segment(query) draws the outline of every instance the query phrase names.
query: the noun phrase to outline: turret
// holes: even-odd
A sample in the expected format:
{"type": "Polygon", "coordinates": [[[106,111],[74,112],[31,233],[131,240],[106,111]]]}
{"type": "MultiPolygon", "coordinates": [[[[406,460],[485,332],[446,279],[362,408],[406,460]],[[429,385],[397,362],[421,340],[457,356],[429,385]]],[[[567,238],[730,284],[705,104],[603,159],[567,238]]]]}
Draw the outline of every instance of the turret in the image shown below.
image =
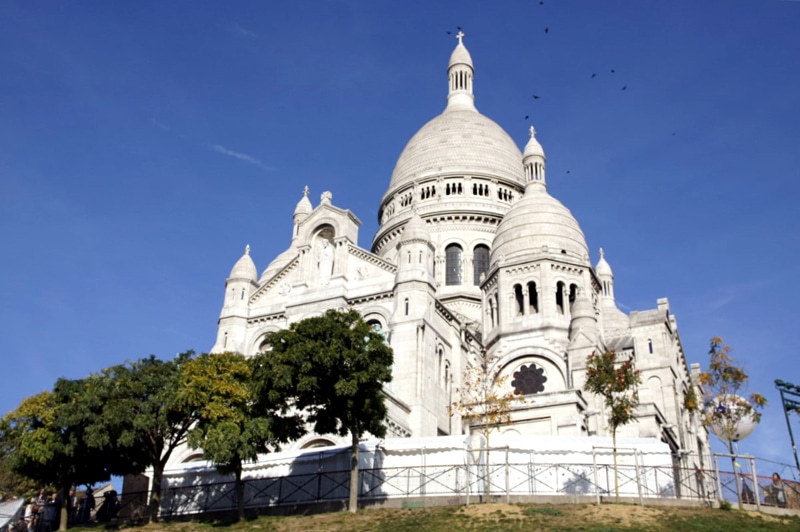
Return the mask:
{"type": "Polygon", "coordinates": [[[249,298],[252,293],[257,287],[257,269],[250,255],[250,246],[247,244],[244,255],[234,265],[226,282],[226,290],[223,308],[220,315],[217,341],[211,352],[220,352],[231,351],[245,353],[244,344],[247,325],[249,298]]]}
{"type": "Polygon", "coordinates": [[[474,108],[473,82],[474,69],[471,57],[462,40],[465,34],[460,30],[457,36],[459,42],[451,55],[448,68],[449,89],[448,98],[448,108],[459,107],[463,107],[474,108]]]}
{"type": "Polygon", "coordinates": [[[298,236],[300,224],[307,218],[313,210],[313,206],[308,198],[309,187],[305,185],[303,192],[303,196],[296,206],[293,216],[294,225],[292,238],[293,240],[298,236]]]}
{"type": "Polygon", "coordinates": [[[415,212],[407,223],[397,246],[397,282],[400,283],[406,280],[424,281],[433,284],[434,282],[432,273],[434,248],[430,240],[430,236],[425,223],[419,215],[415,212]]]}
{"type": "Polygon", "coordinates": [[[588,338],[592,340],[596,339],[597,333],[597,321],[592,304],[587,297],[584,290],[578,290],[575,301],[572,306],[571,319],[569,334],[569,339],[572,340],[577,336],[578,332],[583,332],[588,338]]]}
{"type": "Polygon", "coordinates": [[[605,258],[604,250],[600,248],[600,258],[595,268],[599,280],[601,285],[600,298],[600,307],[603,318],[603,329],[606,331],[613,331],[627,329],[630,327],[630,318],[617,308],[614,293],[614,277],[610,266],[605,258]]]}
{"type": "Polygon", "coordinates": [[[546,158],[542,147],[535,136],[535,129],[532,125],[530,128],[530,137],[523,154],[523,163],[525,172],[526,180],[540,183],[546,186],[545,173],[545,166],[546,158]]]}

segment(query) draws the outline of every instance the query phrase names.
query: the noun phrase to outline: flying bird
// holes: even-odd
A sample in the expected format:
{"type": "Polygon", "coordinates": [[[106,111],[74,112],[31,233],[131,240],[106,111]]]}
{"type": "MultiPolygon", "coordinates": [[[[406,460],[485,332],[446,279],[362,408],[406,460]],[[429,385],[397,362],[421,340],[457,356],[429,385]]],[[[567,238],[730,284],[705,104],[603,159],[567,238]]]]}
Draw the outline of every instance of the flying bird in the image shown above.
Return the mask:
{"type": "Polygon", "coordinates": [[[593,73],[591,76],[592,80],[593,79],[598,75],[595,73],[593,73]]]}
{"type": "Polygon", "coordinates": [[[613,74],[614,72],[615,74],[615,70],[613,69],[611,69],[610,72],[611,73],[613,74]]]}
{"type": "Polygon", "coordinates": [[[569,170],[566,171],[567,174],[571,174],[571,171],[569,170]]]}
{"type": "Polygon", "coordinates": [[[623,90],[623,91],[627,89],[627,86],[623,86],[621,90],[623,90]]]}
{"type": "Polygon", "coordinates": [[[529,115],[526,115],[525,118],[525,120],[528,120],[529,119],[529,115]]]}
{"type": "Polygon", "coordinates": [[[533,95],[533,98],[535,99],[539,99],[541,98],[537,95],[533,95]]]}
{"type": "Polygon", "coordinates": [[[540,0],[539,5],[544,5],[544,3],[545,2],[541,1],[540,0]]]}
{"type": "Polygon", "coordinates": [[[544,30],[545,34],[548,34],[549,32],[549,27],[546,27],[544,30]]]}

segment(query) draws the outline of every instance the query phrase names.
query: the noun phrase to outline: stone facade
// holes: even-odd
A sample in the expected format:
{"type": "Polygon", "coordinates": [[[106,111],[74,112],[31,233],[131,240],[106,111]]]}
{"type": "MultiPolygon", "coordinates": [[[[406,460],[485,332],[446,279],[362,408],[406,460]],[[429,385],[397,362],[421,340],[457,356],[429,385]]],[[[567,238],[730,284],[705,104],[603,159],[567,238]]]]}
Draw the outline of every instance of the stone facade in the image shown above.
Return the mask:
{"type": "MultiPolygon", "coordinates": [[[[683,407],[683,397],[694,384],[667,299],[659,299],[655,309],[623,314],[614,303],[614,275],[602,252],[594,268],[582,230],[570,211],[546,191],[546,156],[531,127],[529,141],[522,152],[502,127],[478,112],[474,104],[472,60],[460,37],[448,66],[449,90],[446,110],[419,129],[401,153],[379,208],[380,225],[370,251],[357,246],[360,220],[350,211],[334,206],[330,192],[324,192],[314,208],[306,189],[294,212],[292,238],[288,249],[275,258],[259,276],[247,249],[233,268],[228,279],[213,352],[234,351],[250,356],[266,349],[264,335],[331,308],[354,308],[384,333],[395,354],[393,380],[386,390],[390,405],[389,434],[395,437],[426,437],[469,433],[469,426],[447,412],[468,366],[484,363],[505,378],[503,386],[523,392],[524,400],[514,404],[510,423],[498,429],[509,436],[609,436],[602,400],[582,390],[587,355],[611,349],[633,359],[642,373],[638,421],[619,429],[620,437],[653,438],[667,443],[684,467],[708,465],[708,434],[683,407]]],[[[339,442],[335,439],[312,435],[293,444],[294,449],[339,442]]]]}

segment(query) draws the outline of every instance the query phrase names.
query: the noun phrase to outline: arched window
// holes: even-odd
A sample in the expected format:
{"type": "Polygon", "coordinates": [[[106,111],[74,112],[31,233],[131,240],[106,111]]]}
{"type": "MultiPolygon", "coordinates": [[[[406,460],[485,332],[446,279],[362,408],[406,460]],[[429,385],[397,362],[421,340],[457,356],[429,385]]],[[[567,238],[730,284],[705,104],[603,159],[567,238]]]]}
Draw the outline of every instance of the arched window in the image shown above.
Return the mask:
{"type": "Polygon", "coordinates": [[[446,285],[461,285],[462,283],[461,265],[462,259],[462,248],[457,244],[451,244],[445,248],[446,262],[446,285]]]}
{"type": "Polygon", "coordinates": [[[482,244],[476,246],[473,251],[473,259],[474,285],[479,285],[481,280],[481,275],[486,273],[489,268],[489,264],[490,252],[488,246],[482,244]]]}
{"type": "Polygon", "coordinates": [[[240,300],[244,300],[245,293],[245,289],[243,288],[242,287],[241,293],[240,300]]]}
{"type": "Polygon", "coordinates": [[[564,292],[565,284],[559,281],[557,284],[556,293],[555,298],[556,296],[556,304],[558,312],[562,314],[564,313],[564,292]]]}
{"type": "Polygon", "coordinates": [[[407,297],[404,302],[405,308],[405,314],[406,316],[409,315],[409,300],[407,297]]]}
{"type": "Polygon", "coordinates": [[[649,354],[653,354],[654,350],[653,345],[653,343],[651,339],[648,339],[648,346],[649,354]]]}
{"type": "Polygon", "coordinates": [[[519,283],[514,286],[514,295],[516,303],[516,315],[521,317],[524,313],[524,297],[522,287],[519,283]]]}
{"type": "Polygon", "coordinates": [[[538,312],[538,294],[536,284],[535,282],[528,282],[527,286],[528,290],[529,313],[534,314],[538,312]]]}
{"type": "Polygon", "coordinates": [[[443,389],[446,384],[446,378],[444,375],[444,352],[441,346],[437,349],[438,361],[438,368],[440,385],[443,389]]]}
{"type": "Polygon", "coordinates": [[[493,296],[489,298],[490,317],[491,327],[494,328],[496,324],[495,315],[495,308],[493,296]]]}
{"type": "Polygon", "coordinates": [[[224,349],[227,348],[228,337],[228,333],[226,331],[223,336],[223,347],[224,349]]]}
{"type": "Polygon", "coordinates": [[[501,323],[501,315],[499,301],[499,295],[495,293],[494,300],[495,298],[495,303],[497,322],[498,327],[501,323]]]}
{"type": "Polygon", "coordinates": [[[261,353],[269,351],[272,349],[271,345],[266,339],[262,339],[260,343],[258,348],[258,352],[261,353]]]}

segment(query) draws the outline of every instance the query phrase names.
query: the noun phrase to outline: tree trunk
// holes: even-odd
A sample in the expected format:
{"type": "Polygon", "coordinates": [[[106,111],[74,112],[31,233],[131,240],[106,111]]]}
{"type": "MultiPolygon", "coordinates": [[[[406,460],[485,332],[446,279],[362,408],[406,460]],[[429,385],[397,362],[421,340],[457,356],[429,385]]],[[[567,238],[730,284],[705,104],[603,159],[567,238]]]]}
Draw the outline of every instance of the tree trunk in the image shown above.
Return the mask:
{"type": "Polygon", "coordinates": [[[68,526],[68,510],[67,497],[69,497],[69,493],[71,486],[67,485],[66,487],[62,487],[62,491],[61,502],[59,510],[60,516],[59,531],[66,531],[68,526]]]}
{"type": "Polygon", "coordinates": [[[617,455],[616,432],[616,426],[612,430],[612,440],[614,468],[615,492],[615,502],[619,504],[619,489],[618,468],[617,455]]]}
{"type": "Polygon", "coordinates": [[[728,442],[728,449],[731,456],[732,466],[732,470],[736,487],[737,496],[739,509],[743,511],[742,491],[739,480],[739,475],[736,470],[736,459],[734,453],[733,442],[729,440],[728,442]]]}
{"type": "Polygon", "coordinates": [[[487,421],[485,425],[485,437],[486,453],[485,476],[485,488],[484,490],[485,494],[485,498],[483,502],[488,503],[491,493],[490,476],[491,472],[490,459],[490,432],[487,421]]]}
{"type": "Polygon", "coordinates": [[[358,482],[359,474],[359,436],[356,430],[351,430],[352,442],[350,481],[349,504],[349,511],[353,513],[357,512],[358,504],[358,498],[359,486],[358,482]]]}
{"type": "Polygon", "coordinates": [[[161,499],[161,486],[163,475],[164,465],[159,462],[153,465],[153,477],[151,483],[151,491],[149,509],[149,522],[157,522],[159,519],[159,514],[161,499]]]}
{"type": "Polygon", "coordinates": [[[236,477],[235,483],[237,500],[238,520],[245,520],[244,495],[244,485],[242,479],[242,464],[238,462],[235,473],[236,477]]]}

